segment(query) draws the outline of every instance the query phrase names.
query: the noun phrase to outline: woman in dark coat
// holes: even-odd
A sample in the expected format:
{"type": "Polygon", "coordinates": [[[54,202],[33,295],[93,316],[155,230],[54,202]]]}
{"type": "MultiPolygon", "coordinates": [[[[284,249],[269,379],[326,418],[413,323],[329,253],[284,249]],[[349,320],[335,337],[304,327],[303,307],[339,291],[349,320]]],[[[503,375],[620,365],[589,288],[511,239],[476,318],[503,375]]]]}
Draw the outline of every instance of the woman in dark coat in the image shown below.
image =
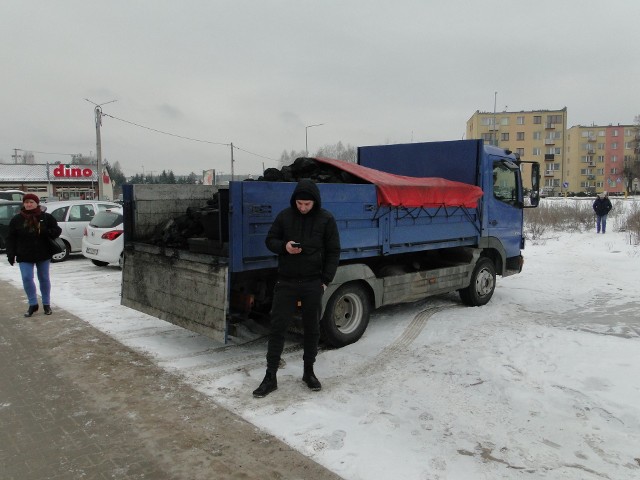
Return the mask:
{"type": "Polygon", "coordinates": [[[50,252],[49,239],[57,238],[61,234],[61,230],[54,217],[40,208],[39,199],[35,194],[28,193],[23,196],[23,206],[18,214],[13,217],[9,224],[9,231],[6,244],[8,261],[12,267],[17,260],[19,265],[24,289],[28,299],[29,307],[24,317],[31,317],[38,309],[37,291],[34,279],[34,266],[36,268],[44,312],[47,316],[52,313],[50,306],[50,293],[51,287],[49,271],[52,256],[50,252]]]}

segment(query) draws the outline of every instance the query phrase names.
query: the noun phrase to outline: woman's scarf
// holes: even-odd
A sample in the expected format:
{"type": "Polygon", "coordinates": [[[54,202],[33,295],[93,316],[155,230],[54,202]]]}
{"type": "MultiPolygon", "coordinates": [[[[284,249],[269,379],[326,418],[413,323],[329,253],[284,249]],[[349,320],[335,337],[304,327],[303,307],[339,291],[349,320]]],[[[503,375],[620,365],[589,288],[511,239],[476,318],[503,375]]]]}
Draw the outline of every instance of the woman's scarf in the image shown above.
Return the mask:
{"type": "Polygon", "coordinates": [[[43,212],[42,212],[39,205],[37,207],[31,210],[27,210],[23,207],[20,212],[20,214],[25,220],[24,224],[26,229],[29,231],[35,232],[38,236],[40,233],[40,217],[43,212]]]}

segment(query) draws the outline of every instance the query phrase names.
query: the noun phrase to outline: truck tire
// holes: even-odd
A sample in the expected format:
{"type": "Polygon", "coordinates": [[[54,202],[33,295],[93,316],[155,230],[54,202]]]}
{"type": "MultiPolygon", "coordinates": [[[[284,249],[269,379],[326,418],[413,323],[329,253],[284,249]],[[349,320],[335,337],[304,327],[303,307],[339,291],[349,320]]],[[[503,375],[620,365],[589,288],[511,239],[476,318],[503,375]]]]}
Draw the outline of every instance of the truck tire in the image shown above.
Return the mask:
{"type": "Polygon", "coordinates": [[[370,313],[370,297],[365,288],[357,283],[348,283],[336,290],[327,303],[324,314],[321,320],[321,327],[323,339],[331,346],[338,348],[354,343],[361,338],[368,325],[370,313]]]}
{"type": "Polygon", "coordinates": [[[459,290],[460,297],[463,303],[470,306],[479,306],[484,305],[489,302],[495,290],[496,278],[496,273],[494,263],[488,258],[482,256],[478,261],[473,271],[469,286],[463,289],[459,290]]]}

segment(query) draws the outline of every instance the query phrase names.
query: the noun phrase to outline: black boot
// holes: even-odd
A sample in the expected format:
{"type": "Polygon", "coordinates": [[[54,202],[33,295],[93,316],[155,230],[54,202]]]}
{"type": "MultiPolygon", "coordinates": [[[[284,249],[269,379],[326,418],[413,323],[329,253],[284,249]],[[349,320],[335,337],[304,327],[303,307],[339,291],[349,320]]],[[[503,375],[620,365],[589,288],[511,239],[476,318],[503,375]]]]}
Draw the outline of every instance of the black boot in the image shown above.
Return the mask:
{"type": "Polygon", "coordinates": [[[313,365],[305,365],[302,380],[307,384],[308,388],[314,391],[321,391],[321,384],[315,375],[313,369],[313,365]]]}
{"type": "Polygon", "coordinates": [[[52,313],[52,309],[51,311],[50,305],[43,304],[43,307],[45,315],[51,315],[52,313]]]}
{"type": "Polygon", "coordinates": [[[24,314],[24,317],[30,317],[32,316],[34,312],[38,311],[39,307],[38,304],[34,304],[36,305],[29,305],[28,311],[24,314]]]}
{"type": "Polygon", "coordinates": [[[258,388],[253,391],[253,396],[257,398],[262,398],[274,391],[277,390],[277,381],[276,374],[273,372],[267,371],[265,376],[262,382],[258,388]]]}

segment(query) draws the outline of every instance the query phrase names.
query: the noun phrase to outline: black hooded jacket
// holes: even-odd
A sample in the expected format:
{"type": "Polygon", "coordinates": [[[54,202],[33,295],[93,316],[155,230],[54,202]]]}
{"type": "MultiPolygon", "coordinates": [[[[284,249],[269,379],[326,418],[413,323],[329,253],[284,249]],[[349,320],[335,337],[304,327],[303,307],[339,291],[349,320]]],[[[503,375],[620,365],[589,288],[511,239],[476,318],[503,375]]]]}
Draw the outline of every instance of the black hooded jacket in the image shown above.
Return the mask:
{"type": "Polygon", "coordinates": [[[321,207],[321,198],[319,190],[315,183],[308,179],[302,179],[297,185],[290,199],[291,206],[281,211],[276,217],[269,231],[265,242],[268,249],[278,255],[278,272],[281,279],[315,279],[320,278],[325,285],[329,284],[335,276],[340,256],[340,243],[339,234],[336,222],[332,214],[321,207]],[[312,196],[314,200],[314,206],[308,213],[303,214],[297,209],[295,199],[299,192],[304,192],[312,196]],[[302,253],[295,255],[290,255],[286,250],[286,244],[290,241],[295,241],[301,243],[302,253]]]}

